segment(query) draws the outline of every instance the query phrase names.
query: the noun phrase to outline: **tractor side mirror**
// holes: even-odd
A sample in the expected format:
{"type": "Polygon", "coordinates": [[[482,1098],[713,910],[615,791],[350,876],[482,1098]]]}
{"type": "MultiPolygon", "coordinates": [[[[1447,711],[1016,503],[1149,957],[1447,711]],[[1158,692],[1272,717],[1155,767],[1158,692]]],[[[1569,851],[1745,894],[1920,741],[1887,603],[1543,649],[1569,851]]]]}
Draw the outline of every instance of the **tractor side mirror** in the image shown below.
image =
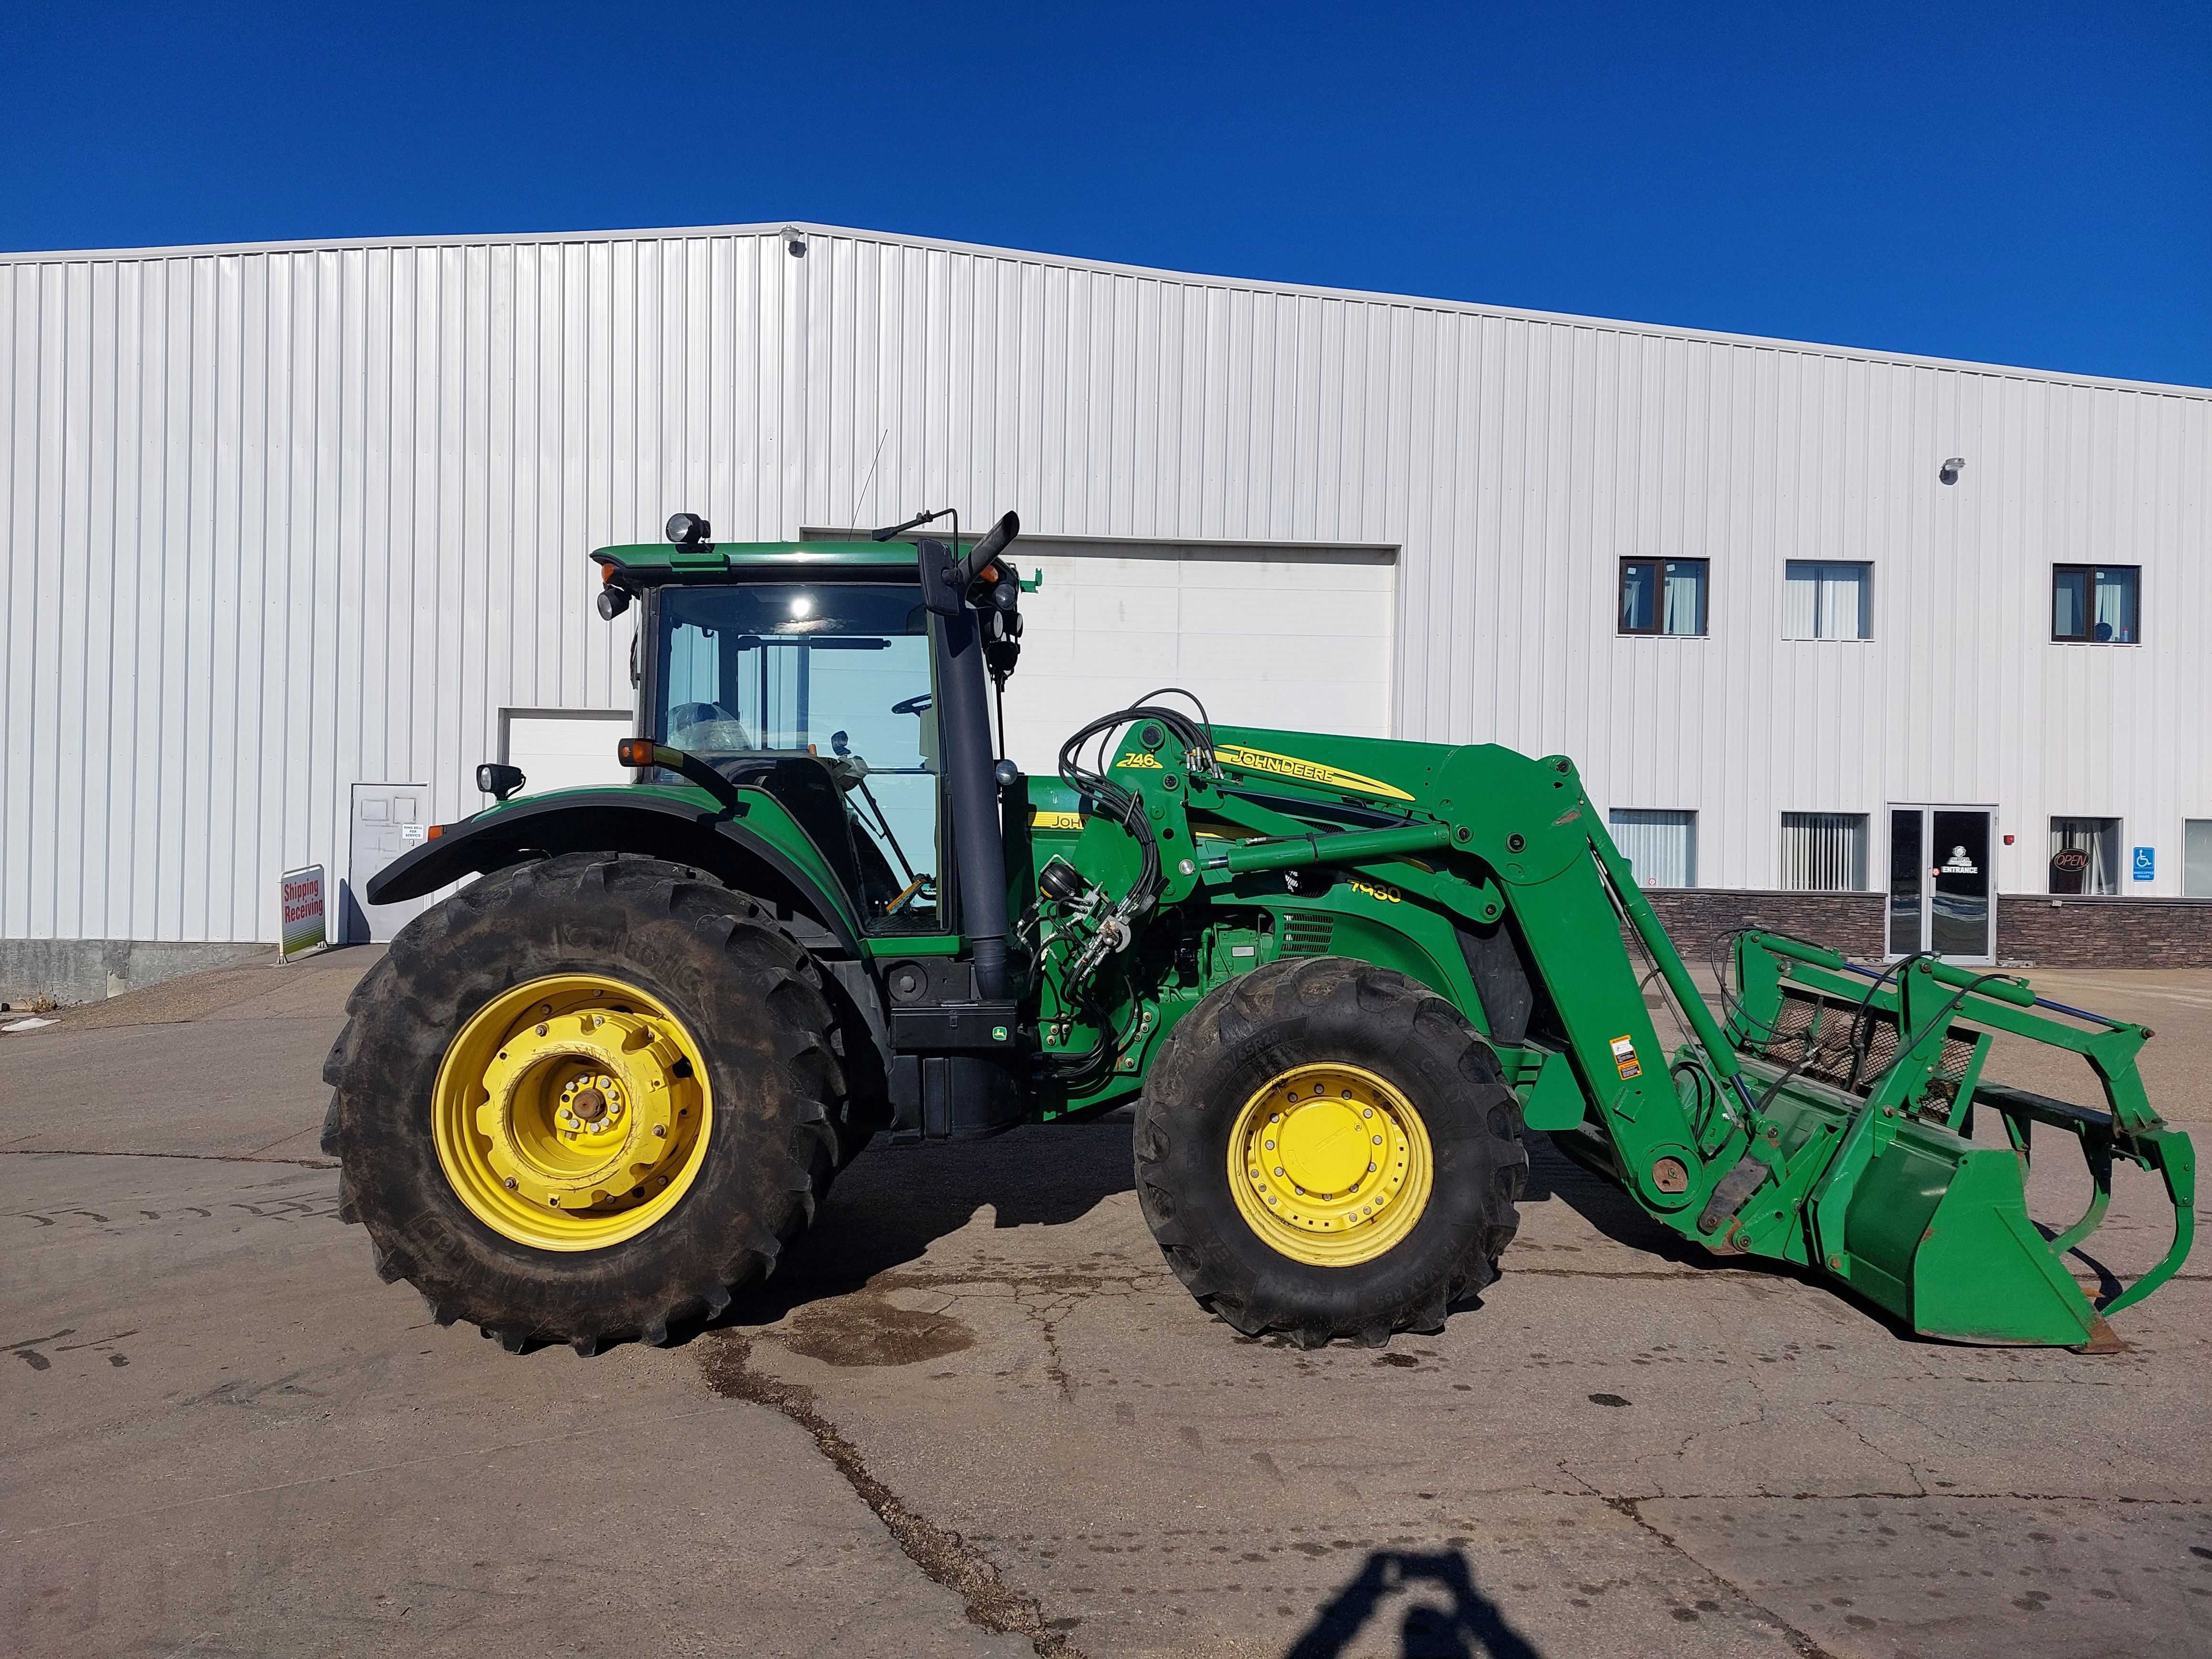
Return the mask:
{"type": "Polygon", "coordinates": [[[481,792],[493,795],[497,800],[503,802],[525,787],[527,779],[522,770],[511,765],[485,762],[477,767],[476,774],[477,785],[481,792]]]}

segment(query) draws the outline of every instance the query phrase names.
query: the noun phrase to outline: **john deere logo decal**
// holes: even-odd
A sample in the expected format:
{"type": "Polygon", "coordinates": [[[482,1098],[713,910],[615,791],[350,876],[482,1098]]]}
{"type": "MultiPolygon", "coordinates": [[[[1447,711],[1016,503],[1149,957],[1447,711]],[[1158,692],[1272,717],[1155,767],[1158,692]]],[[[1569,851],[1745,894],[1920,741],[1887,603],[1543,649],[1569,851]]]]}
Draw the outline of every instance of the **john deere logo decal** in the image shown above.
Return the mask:
{"type": "Polygon", "coordinates": [[[1248,770],[1263,772],[1328,787],[1410,802],[1414,797],[1393,786],[1369,777],[1296,757],[1232,745],[1218,745],[1214,753],[1222,763],[1248,770]]]}
{"type": "Polygon", "coordinates": [[[1131,754],[1115,763],[1116,769],[1163,769],[1162,763],[1157,757],[1149,753],[1140,751],[1131,754]]]}

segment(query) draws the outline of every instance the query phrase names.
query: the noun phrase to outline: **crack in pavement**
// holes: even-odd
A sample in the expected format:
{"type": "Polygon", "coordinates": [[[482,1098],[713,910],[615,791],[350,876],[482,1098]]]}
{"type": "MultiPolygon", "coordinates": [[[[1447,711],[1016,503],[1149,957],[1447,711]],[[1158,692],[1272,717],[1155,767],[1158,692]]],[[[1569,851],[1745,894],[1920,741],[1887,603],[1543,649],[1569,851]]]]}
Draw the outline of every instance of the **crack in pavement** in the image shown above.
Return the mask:
{"type": "Polygon", "coordinates": [[[1802,1659],[1837,1659],[1813,1637],[1755,1599],[1740,1586],[1699,1559],[1673,1536],[1642,1515],[1639,1499],[1595,1494],[1601,1500],[1677,1554],[1723,1589],[1753,1615],[1769,1623],[1790,1642],[1802,1659]]]}
{"type": "Polygon", "coordinates": [[[803,1429],[924,1574],[961,1596],[968,1620],[983,1628],[1027,1638],[1040,1659],[1085,1659],[1063,1632],[1047,1626],[1039,1601],[1009,1589],[990,1559],[960,1535],[916,1514],[867,1468],[857,1447],[817,1410],[813,1389],[769,1376],[750,1367],[751,1341],[734,1331],[724,1330],[702,1339],[700,1364],[705,1381],[720,1395],[773,1408],[803,1429]]]}

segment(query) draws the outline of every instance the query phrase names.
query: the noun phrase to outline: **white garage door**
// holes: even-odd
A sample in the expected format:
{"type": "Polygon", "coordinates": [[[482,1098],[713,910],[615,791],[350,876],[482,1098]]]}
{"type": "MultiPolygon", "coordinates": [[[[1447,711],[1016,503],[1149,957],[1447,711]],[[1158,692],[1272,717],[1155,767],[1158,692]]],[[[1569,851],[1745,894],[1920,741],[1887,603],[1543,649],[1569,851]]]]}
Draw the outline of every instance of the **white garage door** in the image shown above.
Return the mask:
{"type": "Polygon", "coordinates": [[[1395,627],[1395,556],[1384,550],[1293,550],[1220,544],[1149,544],[1022,540],[1011,554],[1025,575],[1042,572],[1042,587],[1024,596],[1024,649],[1006,697],[1009,753],[1031,775],[1050,775],[1061,742],[1078,726],[1166,684],[1194,691],[1217,723],[1378,737],[1390,735],[1395,627]]]}
{"type": "Polygon", "coordinates": [[[621,738],[630,734],[635,715],[629,710],[565,710],[514,708],[501,711],[503,759],[526,774],[526,794],[535,794],[547,790],[593,785],[625,785],[631,775],[617,762],[617,744],[621,738]]]}

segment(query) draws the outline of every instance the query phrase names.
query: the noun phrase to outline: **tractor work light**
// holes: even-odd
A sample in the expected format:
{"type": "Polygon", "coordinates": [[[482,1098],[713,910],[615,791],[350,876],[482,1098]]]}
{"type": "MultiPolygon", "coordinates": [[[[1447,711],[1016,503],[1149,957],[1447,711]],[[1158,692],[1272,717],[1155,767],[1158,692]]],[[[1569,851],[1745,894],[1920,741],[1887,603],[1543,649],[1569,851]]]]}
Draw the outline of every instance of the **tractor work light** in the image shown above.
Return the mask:
{"type": "Polygon", "coordinates": [[[704,546],[708,543],[712,534],[710,523],[705,519],[694,514],[680,512],[672,515],[665,525],[665,538],[675,545],[684,547],[704,546]]]}
{"type": "Polygon", "coordinates": [[[631,601],[631,595],[627,589],[610,585],[603,588],[596,600],[597,611],[603,619],[611,622],[627,611],[631,601]]]}

